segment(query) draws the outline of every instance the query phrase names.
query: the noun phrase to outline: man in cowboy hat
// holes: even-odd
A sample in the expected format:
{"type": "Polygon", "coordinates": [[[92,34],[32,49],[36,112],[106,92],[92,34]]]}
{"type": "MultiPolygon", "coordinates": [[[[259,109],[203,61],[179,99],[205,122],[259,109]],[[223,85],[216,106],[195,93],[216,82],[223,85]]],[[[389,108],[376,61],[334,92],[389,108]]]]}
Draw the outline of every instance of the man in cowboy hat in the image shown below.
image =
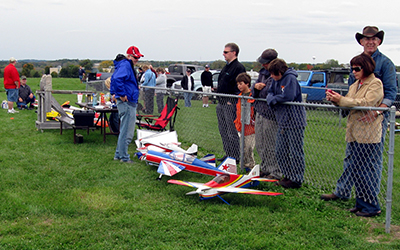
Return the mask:
{"type": "MultiPolygon", "coordinates": [[[[384,90],[384,98],[379,107],[390,107],[395,100],[397,92],[396,79],[396,71],[395,66],[392,61],[378,50],[378,46],[382,44],[384,36],[384,31],[380,31],[376,26],[365,26],[362,33],[356,33],[355,38],[360,45],[364,47],[364,53],[370,55],[374,60],[376,64],[374,72],[375,76],[382,81],[384,90]]],[[[331,200],[342,199],[346,200],[350,198],[351,189],[354,183],[346,171],[347,158],[344,159],[344,171],[339,179],[334,193],[321,195],[321,199],[326,200],[331,200]]],[[[368,122],[374,121],[380,114],[384,116],[382,123],[382,138],[380,148],[381,151],[383,151],[385,136],[387,129],[389,112],[375,111],[369,111],[362,119],[363,121],[368,122]]],[[[377,157],[377,161],[382,167],[382,153],[375,153],[377,157]]],[[[348,81],[349,85],[353,84],[355,80],[353,73],[351,73],[348,81]]]]}

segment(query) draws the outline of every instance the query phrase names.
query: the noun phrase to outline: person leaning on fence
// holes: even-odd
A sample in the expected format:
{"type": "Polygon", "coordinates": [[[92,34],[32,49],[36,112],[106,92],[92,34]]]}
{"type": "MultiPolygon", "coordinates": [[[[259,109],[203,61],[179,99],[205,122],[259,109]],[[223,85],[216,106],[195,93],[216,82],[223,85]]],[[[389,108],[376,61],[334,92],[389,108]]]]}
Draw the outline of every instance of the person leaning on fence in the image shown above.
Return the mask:
{"type": "Polygon", "coordinates": [[[34,109],[33,103],[35,102],[35,97],[30,87],[26,84],[27,80],[26,76],[21,76],[20,81],[21,81],[21,85],[19,91],[19,96],[17,104],[18,108],[21,109],[25,108],[26,109],[30,109],[30,110],[34,109]],[[28,106],[29,103],[29,108],[28,106]]]}
{"type": "Polygon", "coordinates": [[[133,163],[128,152],[128,147],[134,137],[134,133],[136,120],[136,110],[139,94],[139,89],[134,66],[143,55],[139,51],[138,47],[132,46],[127,49],[126,57],[120,53],[114,61],[115,70],[111,78],[110,90],[110,94],[116,96],[118,112],[120,120],[120,127],[116,149],[114,157],[114,160],[119,160],[126,163],[133,163]]]}
{"type": "Polygon", "coordinates": [[[275,150],[276,146],[276,140],[278,127],[274,113],[265,100],[267,96],[267,92],[273,81],[268,70],[269,63],[273,60],[277,58],[278,54],[274,49],[265,49],[257,60],[263,66],[259,72],[259,76],[256,83],[252,85],[251,89],[253,98],[265,99],[263,101],[259,100],[255,100],[254,104],[255,116],[255,147],[261,159],[260,168],[260,176],[272,179],[276,179],[280,180],[282,178],[282,174],[280,170],[277,162],[275,150]]]}
{"type": "MultiPolygon", "coordinates": [[[[381,140],[382,130],[382,123],[383,117],[380,115],[372,121],[363,121],[362,119],[369,111],[355,110],[351,110],[348,116],[346,135],[346,152],[342,175],[339,180],[343,178],[349,178],[354,183],[356,194],[356,204],[354,208],[350,209],[350,212],[356,213],[357,216],[369,217],[379,215],[381,212],[378,199],[382,168],[377,160],[383,152],[379,149],[381,140]]],[[[359,106],[378,107],[384,98],[382,81],[375,77],[374,73],[375,63],[369,55],[364,53],[353,58],[350,63],[353,74],[357,81],[350,86],[348,94],[344,97],[333,91],[326,93],[326,99],[336,105],[344,107],[355,107],[359,106]]]]}
{"type": "MultiPolygon", "coordinates": [[[[245,99],[239,98],[236,107],[236,118],[234,121],[236,129],[240,137],[242,130],[242,120],[244,124],[244,131],[243,162],[246,172],[250,172],[255,164],[254,155],[253,151],[255,146],[255,129],[254,127],[255,123],[254,108],[252,104],[254,103],[254,99],[245,99]]],[[[251,89],[250,91],[251,83],[251,78],[248,74],[243,72],[238,75],[236,79],[238,88],[242,92],[240,92],[239,96],[251,96],[251,89]]]]}
{"type": "MultiPolygon", "coordinates": [[[[365,26],[362,33],[356,33],[355,37],[357,41],[364,49],[364,53],[371,56],[375,63],[375,67],[374,72],[375,76],[381,80],[383,85],[384,95],[383,99],[379,106],[380,107],[390,107],[395,100],[397,91],[396,82],[396,70],[392,61],[378,50],[378,46],[380,46],[384,38],[384,32],[373,26],[365,26]]],[[[321,198],[325,200],[332,200],[341,199],[348,200],[351,196],[351,190],[354,184],[352,179],[347,177],[345,172],[343,172],[342,176],[337,183],[335,192],[331,194],[324,194],[321,198]]],[[[381,154],[377,154],[377,160],[382,169],[383,165],[383,153],[385,138],[388,126],[389,112],[387,111],[380,113],[383,111],[369,111],[361,119],[367,122],[373,121],[382,115],[383,116],[382,123],[382,133],[380,147],[381,154]]],[[[354,74],[351,72],[349,79],[349,85],[352,85],[355,81],[354,74]]],[[[346,165],[347,158],[344,159],[346,165]]]]}
{"type": "Polygon", "coordinates": [[[276,156],[280,170],[285,177],[276,184],[288,188],[301,188],[304,179],[305,163],[304,151],[303,147],[304,143],[304,132],[306,125],[306,115],[304,106],[283,104],[285,102],[302,102],[301,88],[297,80],[297,72],[293,69],[289,68],[284,60],[277,58],[270,62],[268,69],[273,79],[271,86],[268,91],[267,102],[275,114],[278,126],[276,145],[276,156]]]}
{"type": "MultiPolygon", "coordinates": [[[[226,97],[218,96],[218,103],[216,108],[216,112],[218,121],[218,127],[221,137],[225,154],[225,156],[216,160],[223,161],[228,157],[235,158],[238,163],[240,156],[240,147],[238,135],[233,121],[236,119],[236,108],[237,98],[226,97]]],[[[239,47],[236,43],[227,43],[224,48],[223,55],[227,63],[220,72],[218,79],[217,93],[224,94],[237,95],[240,93],[236,83],[236,77],[241,73],[246,71],[244,66],[238,61],[239,47]]]]}
{"type": "MultiPolygon", "coordinates": [[[[165,89],[167,85],[166,86],[167,81],[167,77],[166,77],[164,68],[160,67],[156,69],[157,76],[156,81],[156,87],[165,89]]],[[[166,90],[160,89],[156,89],[155,91],[157,107],[158,113],[161,113],[164,107],[164,97],[166,93],[166,90]]]]}

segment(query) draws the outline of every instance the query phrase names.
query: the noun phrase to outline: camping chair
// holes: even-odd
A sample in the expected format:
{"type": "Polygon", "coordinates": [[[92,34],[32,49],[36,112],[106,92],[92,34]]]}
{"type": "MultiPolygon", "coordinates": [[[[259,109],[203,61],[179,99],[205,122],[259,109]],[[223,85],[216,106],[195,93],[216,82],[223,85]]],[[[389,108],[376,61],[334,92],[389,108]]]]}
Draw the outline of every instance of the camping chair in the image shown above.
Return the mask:
{"type": "Polygon", "coordinates": [[[141,128],[158,131],[165,131],[168,124],[169,122],[170,126],[170,131],[174,131],[174,125],[177,113],[178,107],[178,99],[176,98],[168,97],[166,103],[166,104],[159,117],[158,118],[154,117],[146,116],[138,114],[137,116],[137,120],[138,120],[136,123],[139,128],[141,128]],[[145,122],[140,121],[144,118],[145,122]]]}

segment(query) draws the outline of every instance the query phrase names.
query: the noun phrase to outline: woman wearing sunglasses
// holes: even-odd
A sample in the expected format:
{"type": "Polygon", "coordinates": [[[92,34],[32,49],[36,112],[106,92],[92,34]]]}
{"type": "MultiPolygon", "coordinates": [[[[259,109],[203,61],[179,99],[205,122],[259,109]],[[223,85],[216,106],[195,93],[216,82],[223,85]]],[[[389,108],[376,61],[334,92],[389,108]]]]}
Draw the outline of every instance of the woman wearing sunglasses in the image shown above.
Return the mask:
{"type": "MultiPolygon", "coordinates": [[[[343,172],[338,182],[343,184],[340,180],[346,178],[350,186],[345,190],[351,190],[351,186],[355,185],[356,201],[356,206],[349,211],[359,216],[370,217],[380,215],[381,211],[377,195],[378,197],[382,170],[377,160],[379,154],[383,153],[379,150],[382,132],[382,116],[378,114],[378,119],[362,119],[368,111],[358,110],[350,110],[347,123],[346,136],[347,145],[343,167],[343,172]]],[[[357,80],[350,86],[348,94],[345,97],[331,90],[326,91],[326,98],[334,104],[343,107],[355,107],[359,106],[378,107],[383,98],[383,86],[381,81],[374,76],[375,61],[368,55],[363,53],[353,58],[350,63],[352,72],[357,80]]],[[[349,194],[341,194],[337,192],[342,189],[337,189],[334,194],[338,197],[349,197],[349,194]]],[[[324,200],[324,194],[320,197],[324,200]]]]}

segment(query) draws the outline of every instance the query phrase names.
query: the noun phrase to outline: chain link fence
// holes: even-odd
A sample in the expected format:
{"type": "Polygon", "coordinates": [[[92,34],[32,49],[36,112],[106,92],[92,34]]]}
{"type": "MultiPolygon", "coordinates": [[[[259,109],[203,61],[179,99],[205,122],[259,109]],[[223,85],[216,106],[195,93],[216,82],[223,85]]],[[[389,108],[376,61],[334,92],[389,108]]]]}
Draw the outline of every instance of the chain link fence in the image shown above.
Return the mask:
{"type": "Polygon", "coordinates": [[[259,125],[264,134],[255,128],[260,114],[253,114],[249,106],[243,105],[252,101],[263,102],[267,100],[248,97],[217,94],[210,94],[209,106],[204,108],[201,98],[201,93],[181,90],[168,90],[166,95],[183,97],[183,92],[191,92],[197,97],[191,100],[191,107],[185,107],[183,99],[179,99],[179,109],[175,124],[175,129],[183,148],[187,147],[194,143],[198,145],[200,157],[213,152],[218,159],[226,155],[235,158],[243,171],[255,164],[261,164],[261,170],[278,178],[282,176],[290,176],[292,180],[329,192],[335,190],[339,179],[344,188],[339,191],[342,196],[360,197],[369,202],[374,203],[376,193],[382,207],[386,204],[387,225],[390,225],[392,176],[394,147],[395,108],[390,109],[366,107],[359,107],[350,109],[339,107],[329,104],[307,103],[286,103],[291,110],[290,115],[281,119],[287,119],[291,127],[280,127],[273,121],[267,121],[263,126],[259,125]],[[377,110],[384,111],[384,115],[378,117],[379,121],[372,123],[359,123],[355,119],[377,110]],[[303,129],[301,120],[304,114],[307,125],[303,129]],[[390,123],[389,133],[386,132],[390,123]],[[237,119],[237,113],[242,117],[237,119]],[[271,171],[271,166],[276,172],[271,171]],[[219,102],[213,102],[217,98],[219,102]],[[354,186],[358,190],[356,194],[354,186]]]}

